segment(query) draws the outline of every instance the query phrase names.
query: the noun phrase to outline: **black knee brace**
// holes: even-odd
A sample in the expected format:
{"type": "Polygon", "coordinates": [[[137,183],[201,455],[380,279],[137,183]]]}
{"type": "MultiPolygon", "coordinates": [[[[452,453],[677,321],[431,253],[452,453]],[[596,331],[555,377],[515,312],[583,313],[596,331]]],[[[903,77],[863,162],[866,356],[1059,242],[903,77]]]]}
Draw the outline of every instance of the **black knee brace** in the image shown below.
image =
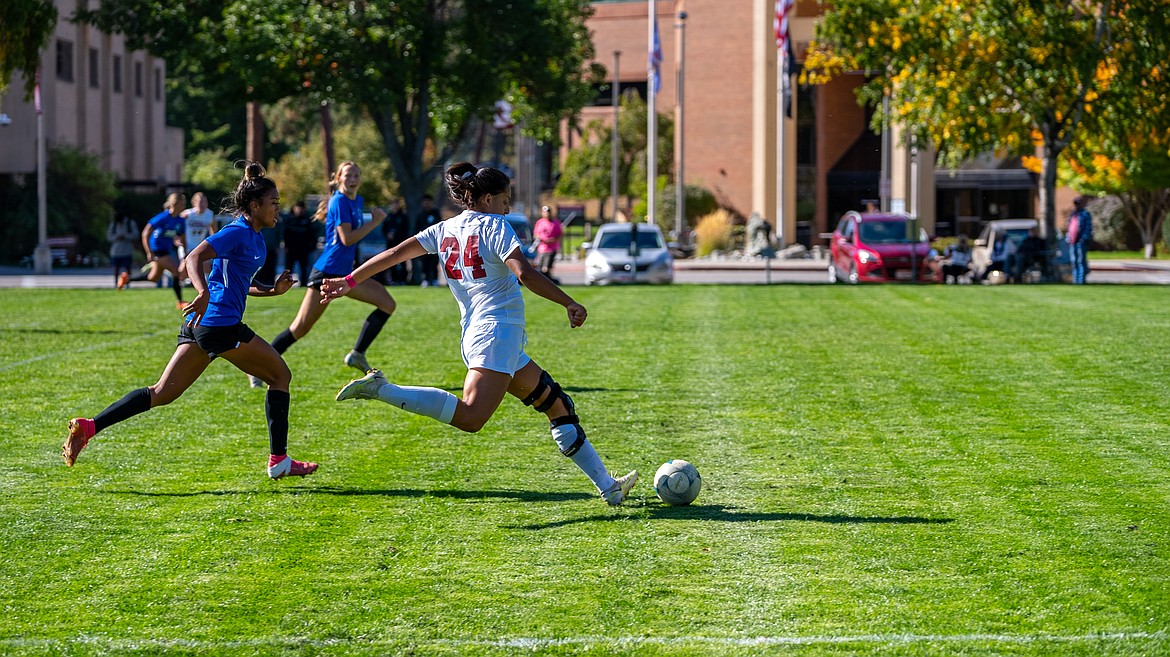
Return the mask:
{"type": "Polygon", "coordinates": [[[570,425],[574,426],[577,432],[575,441],[570,445],[561,447],[561,451],[564,456],[571,457],[579,451],[586,439],[586,435],[579,422],[578,416],[574,414],[570,414],[556,419],[550,422],[550,428],[554,429],[561,426],[570,425]]]}
{"type": "Polygon", "coordinates": [[[558,398],[563,402],[570,415],[574,414],[576,408],[571,398],[547,372],[542,370],[540,378],[532,393],[522,400],[523,404],[531,407],[539,397],[549,388],[549,392],[543,403],[535,406],[535,410],[542,413],[548,412],[558,398]]]}

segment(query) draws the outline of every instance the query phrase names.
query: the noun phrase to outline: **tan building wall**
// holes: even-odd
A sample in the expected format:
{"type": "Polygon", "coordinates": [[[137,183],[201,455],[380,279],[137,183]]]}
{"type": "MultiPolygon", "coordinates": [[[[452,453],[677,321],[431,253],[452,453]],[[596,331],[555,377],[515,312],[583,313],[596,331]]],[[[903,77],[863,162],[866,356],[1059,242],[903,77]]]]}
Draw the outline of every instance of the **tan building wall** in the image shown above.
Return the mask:
{"type": "MultiPolygon", "coordinates": [[[[104,167],[121,179],[163,183],[180,181],[183,171],[183,130],[165,125],[165,62],[141,51],[127,51],[121,36],[103,34],[94,28],[65,20],[78,8],[79,0],[55,0],[60,20],[41,58],[41,89],[46,144],[72,144],[98,156],[104,167]],[[59,68],[58,56],[72,49],[72,56],[59,68]]],[[[31,173],[36,169],[36,116],[32,102],[23,100],[23,76],[15,74],[6,93],[0,96],[0,110],[9,116],[12,124],[0,128],[0,174],[31,173]]]]}

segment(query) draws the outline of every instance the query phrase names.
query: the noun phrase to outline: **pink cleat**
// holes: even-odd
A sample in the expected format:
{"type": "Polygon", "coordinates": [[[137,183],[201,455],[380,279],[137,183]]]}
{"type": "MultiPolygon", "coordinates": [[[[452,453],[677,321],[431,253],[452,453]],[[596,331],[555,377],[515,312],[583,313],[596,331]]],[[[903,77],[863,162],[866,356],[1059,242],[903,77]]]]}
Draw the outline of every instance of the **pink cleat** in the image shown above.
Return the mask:
{"type": "Polygon", "coordinates": [[[96,433],[93,419],[75,418],[68,422],[69,434],[62,447],[62,455],[67,466],[73,466],[81,450],[85,448],[89,441],[96,433]]]}
{"type": "Polygon", "coordinates": [[[313,473],[319,467],[317,463],[298,461],[285,455],[280,457],[270,457],[268,472],[269,477],[275,480],[287,476],[305,476],[313,473]],[[272,461],[277,458],[281,460],[274,462],[272,461]]]}

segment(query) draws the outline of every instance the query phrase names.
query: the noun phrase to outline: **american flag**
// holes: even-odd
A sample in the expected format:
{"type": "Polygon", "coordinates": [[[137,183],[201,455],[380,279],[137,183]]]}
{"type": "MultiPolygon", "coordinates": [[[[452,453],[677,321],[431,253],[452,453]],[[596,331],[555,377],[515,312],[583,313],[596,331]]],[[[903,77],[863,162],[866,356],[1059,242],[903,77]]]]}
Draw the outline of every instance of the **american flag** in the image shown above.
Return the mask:
{"type": "Polygon", "coordinates": [[[654,17],[653,42],[650,46],[648,59],[650,83],[652,90],[656,95],[660,90],[660,65],[663,59],[663,56],[656,17],[654,17]]]}
{"type": "Polygon", "coordinates": [[[778,50],[782,53],[786,51],[787,43],[789,37],[788,30],[788,15],[795,3],[795,0],[776,0],[774,25],[776,41],[778,50]]]}

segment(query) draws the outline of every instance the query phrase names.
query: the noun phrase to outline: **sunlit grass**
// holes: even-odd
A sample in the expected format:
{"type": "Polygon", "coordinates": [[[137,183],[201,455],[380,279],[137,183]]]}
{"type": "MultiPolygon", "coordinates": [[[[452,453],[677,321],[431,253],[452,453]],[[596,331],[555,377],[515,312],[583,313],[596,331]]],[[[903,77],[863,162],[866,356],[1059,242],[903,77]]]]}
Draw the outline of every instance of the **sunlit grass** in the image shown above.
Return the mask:
{"type": "MultiPolygon", "coordinates": [[[[529,296],[529,353],[572,393],[589,437],[612,470],[640,469],[645,477],[626,506],[609,509],[551,440],[544,419],[510,398],[484,430],[472,436],[376,402],[336,403],[332,394],[354,374],[341,363],[369,307],[340,302],[286,355],[293,372],[290,454],[322,463],[319,473],[304,480],[267,481],[263,394],[226,362],[216,362],[181,400],[100,433],[72,470],[62,465],[58,451],[69,417],[94,414],[129,390],[153,383],[173,350],[178,318],[168,290],[2,291],[0,301],[0,654],[671,654],[1150,655],[1170,653],[1170,395],[1170,310],[1161,287],[945,286],[681,286],[571,290],[591,311],[587,326],[570,331],[562,308],[529,296]],[[669,457],[692,460],[703,475],[704,489],[692,507],[668,508],[654,497],[649,476],[669,457]]],[[[396,382],[460,390],[456,305],[444,290],[394,288],[400,307],[368,356],[396,382]]],[[[288,325],[301,298],[296,291],[281,298],[251,300],[246,322],[269,339],[288,325]]]]}

